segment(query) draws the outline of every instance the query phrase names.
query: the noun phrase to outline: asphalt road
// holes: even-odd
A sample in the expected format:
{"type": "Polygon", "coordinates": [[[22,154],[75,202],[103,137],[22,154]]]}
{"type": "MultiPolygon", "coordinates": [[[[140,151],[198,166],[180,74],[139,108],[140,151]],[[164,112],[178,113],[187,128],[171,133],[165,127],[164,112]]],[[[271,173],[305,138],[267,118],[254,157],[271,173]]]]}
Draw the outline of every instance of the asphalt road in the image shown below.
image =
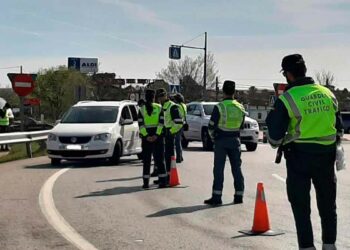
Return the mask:
{"type": "MultiPolygon", "coordinates": [[[[141,163],[134,157],[124,158],[119,166],[104,166],[100,163],[64,163],[61,168],[72,168],[60,175],[53,187],[53,200],[59,213],[72,228],[97,249],[252,249],[297,249],[297,243],[293,217],[286,195],[284,179],[286,174],[284,161],[279,165],[274,164],[275,151],[265,144],[259,144],[257,152],[243,152],[242,156],[246,187],[244,205],[233,205],[233,187],[229,164],[225,169],[224,206],[212,208],[203,204],[203,200],[211,195],[213,153],[201,151],[200,144],[190,144],[189,148],[184,154],[185,162],[178,166],[181,186],[175,188],[142,190],[141,163]],[[256,190],[256,183],[260,181],[264,182],[272,229],[283,231],[284,235],[273,237],[247,237],[242,235],[237,231],[252,228],[256,190]]],[[[48,178],[62,169],[49,166],[47,157],[40,158],[0,165],[0,249],[76,249],[51,226],[44,216],[39,205],[39,192],[48,178]]],[[[350,186],[350,170],[338,172],[338,249],[350,249],[350,186]]],[[[321,247],[321,236],[319,219],[315,201],[315,195],[312,191],[312,213],[316,246],[321,247]]],[[[344,144],[348,159],[350,159],[350,144],[344,144]]]]}

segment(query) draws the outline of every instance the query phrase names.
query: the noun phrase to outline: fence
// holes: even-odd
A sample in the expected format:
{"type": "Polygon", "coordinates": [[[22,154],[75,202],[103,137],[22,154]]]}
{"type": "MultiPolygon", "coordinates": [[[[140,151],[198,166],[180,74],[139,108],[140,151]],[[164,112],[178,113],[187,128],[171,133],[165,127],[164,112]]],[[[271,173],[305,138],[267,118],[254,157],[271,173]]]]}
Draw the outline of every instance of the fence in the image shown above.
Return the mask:
{"type": "Polygon", "coordinates": [[[9,144],[13,144],[26,143],[27,153],[28,157],[32,158],[32,155],[31,142],[38,141],[42,141],[46,140],[48,135],[51,130],[45,130],[43,131],[26,132],[22,132],[6,133],[0,134],[0,145],[9,144]]]}

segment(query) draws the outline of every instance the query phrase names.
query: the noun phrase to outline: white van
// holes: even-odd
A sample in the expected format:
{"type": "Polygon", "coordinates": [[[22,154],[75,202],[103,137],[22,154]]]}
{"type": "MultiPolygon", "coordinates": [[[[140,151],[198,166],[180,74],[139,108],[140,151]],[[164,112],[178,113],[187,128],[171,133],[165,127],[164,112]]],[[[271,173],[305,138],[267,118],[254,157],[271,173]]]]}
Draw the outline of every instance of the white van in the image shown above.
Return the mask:
{"type": "Polygon", "coordinates": [[[142,151],[141,142],[139,135],[138,119],[137,115],[138,111],[137,103],[129,101],[114,102],[98,101],[82,101],[71,107],[57,125],[51,131],[47,140],[47,150],[48,156],[51,160],[52,165],[59,165],[62,159],[71,160],[96,159],[107,159],[113,163],[118,164],[120,157],[135,154],[140,155],[142,151]]]}

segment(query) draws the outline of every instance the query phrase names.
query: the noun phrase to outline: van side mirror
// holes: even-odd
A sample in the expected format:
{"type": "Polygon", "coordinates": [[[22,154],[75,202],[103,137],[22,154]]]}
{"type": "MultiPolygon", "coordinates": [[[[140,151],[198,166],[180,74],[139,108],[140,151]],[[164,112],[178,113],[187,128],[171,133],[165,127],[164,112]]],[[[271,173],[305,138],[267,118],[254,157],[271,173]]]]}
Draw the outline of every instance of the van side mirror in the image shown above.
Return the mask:
{"type": "Polygon", "coordinates": [[[122,119],[120,123],[120,124],[124,126],[125,125],[132,125],[133,124],[133,120],[131,119],[122,119]]]}

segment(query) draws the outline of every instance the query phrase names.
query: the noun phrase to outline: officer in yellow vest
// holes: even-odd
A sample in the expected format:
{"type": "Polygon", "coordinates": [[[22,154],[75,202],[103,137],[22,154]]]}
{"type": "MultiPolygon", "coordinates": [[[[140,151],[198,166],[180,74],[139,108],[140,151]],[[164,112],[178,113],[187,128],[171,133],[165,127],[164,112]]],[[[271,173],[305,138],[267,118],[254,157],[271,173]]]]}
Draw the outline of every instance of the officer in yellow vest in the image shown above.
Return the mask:
{"type": "Polygon", "coordinates": [[[234,178],[234,183],[235,193],[233,203],[238,204],[243,203],[244,185],[244,178],[241,169],[240,131],[244,123],[245,112],[243,107],[240,103],[233,99],[233,96],[235,92],[235,83],[232,81],[225,81],[223,86],[224,100],[214,107],[208,128],[210,136],[214,142],[214,178],[212,192],[212,197],[209,199],[204,201],[205,204],[214,205],[222,205],[222,195],[224,176],[224,171],[226,160],[226,156],[228,156],[230,161],[232,173],[234,178]]]}
{"type": "Polygon", "coordinates": [[[186,126],[188,126],[186,120],[187,111],[187,107],[185,103],[184,102],[184,98],[182,94],[178,93],[174,96],[174,100],[177,105],[178,105],[181,118],[183,119],[183,127],[176,135],[175,139],[176,157],[176,161],[177,163],[181,163],[184,159],[183,158],[181,140],[182,140],[183,132],[186,126]]]}
{"type": "Polygon", "coordinates": [[[275,103],[274,109],[269,114],[266,120],[270,144],[275,147],[282,145],[287,167],[287,192],[294,216],[298,239],[299,249],[315,249],[310,215],[311,211],[310,204],[310,195],[311,183],[314,184],[319,213],[321,218],[323,250],[331,250],[336,249],[337,218],[336,209],[336,178],[334,169],[336,150],[336,140],[340,140],[340,135],[342,131],[342,126],[336,98],[330,90],[318,84],[310,77],[306,77],[306,67],[303,58],[299,53],[283,57],[282,64],[282,71],[288,83],[285,93],[280,96],[275,103]]]}
{"type": "MultiPolygon", "coordinates": [[[[2,109],[0,113],[0,133],[5,133],[9,132],[8,129],[10,125],[10,120],[14,118],[11,108],[11,107],[7,102],[2,109]]],[[[5,145],[1,145],[1,150],[4,151],[8,151],[9,149],[8,145],[7,144],[5,145]]]]}
{"type": "Polygon", "coordinates": [[[159,188],[163,188],[166,187],[167,181],[167,175],[164,163],[164,143],[163,134],[164,118],[162,108],[160,104],[154,103],[155,92],[152,90],[146,90],[145,97],[146,100],[144,105],[140,107],[138,118],[139,126],[140,130],[140,134],[142,138],[142,146],[143,168],[143,188],[148,189],[149,187],[150,171],[152,155],[153,153],[155,164],[158,166],[159,188]]]}
{"type": "Polygon", "coordinates": [[[157,90],[157,99],[162,105],[163,110],[164,114],[165,139],[165,159],[166,167],[168,174],[170,174],[171,162],[171,157],[176,155],[174,150],[175,144],[175,136],[181,129],[183,125],[183,120],[179,112],[179,107],[173,102],[169,100],[167,93],[165,89],[161,89],[157,90]]]}

